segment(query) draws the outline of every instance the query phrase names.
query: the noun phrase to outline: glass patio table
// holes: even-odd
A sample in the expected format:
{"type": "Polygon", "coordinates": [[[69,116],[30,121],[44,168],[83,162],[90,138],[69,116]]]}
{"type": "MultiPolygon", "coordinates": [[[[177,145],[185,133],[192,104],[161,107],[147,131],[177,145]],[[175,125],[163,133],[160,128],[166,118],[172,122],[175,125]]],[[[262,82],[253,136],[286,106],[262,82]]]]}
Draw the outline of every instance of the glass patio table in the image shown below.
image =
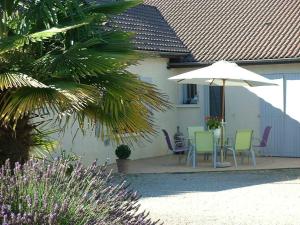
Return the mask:
{"type": "MultiPolygon", "coordinates": [[[[213,163],[213,168],[217,168],[220,160],[221,148],[221,138],[214,138],[214,145],[212,157],[213,163]]],[[[190,149],[190,150],[187,157],[187,163],[189,163],[189,161],[192,161],[192,167],[195,168],[196,168],[196,157],[197,153],[195,147],[194,140],[191,138],[185,138],[189,141],[190,149]]],[[[223,147],[226,148],[229,146],[227,142],[223,147]]],[[[228,163],[229,164],[225,166],[229,166],[232,164],[228,163]]]]}

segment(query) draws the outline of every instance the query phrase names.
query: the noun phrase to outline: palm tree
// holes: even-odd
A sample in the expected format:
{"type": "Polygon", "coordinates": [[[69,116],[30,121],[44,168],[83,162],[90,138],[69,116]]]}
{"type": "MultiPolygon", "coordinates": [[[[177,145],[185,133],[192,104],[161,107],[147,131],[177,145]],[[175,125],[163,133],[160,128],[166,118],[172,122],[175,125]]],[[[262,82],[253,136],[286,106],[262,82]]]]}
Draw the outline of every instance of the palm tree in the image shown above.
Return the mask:
{"type": "MultiPolygon", "coordinates": [[[[147,139],[156,132],[152,111],[163,111],[170,107],[165,95],[158,90],[155,86],[141,81],[138,76],[127,71],[127,67],[136,63],[141,58],[140,54],[133,50],[130,42],[132,34],[110,28],[105,25],[110,17],[140,3],[140,1],[122,1],[106,4],[88,3],[82,0],[0,0],[1,19],[0,24],[0,151],[2,163],[7,157],[14,161],[26,162],[32,149],[52,146],[47,137],[49,130],[41,128],[48,119],[58,127],[64,127],[67,123],[77,121],[82,128],[87,124],[89,128],[95,128],[96,123],[102,138],[106,135],[111,136],[117,142],[121,140],[124,133],[139,133],[143,138],[147,139]]],[[[134,141],[137,136],[132,136],[134,141]]]]}

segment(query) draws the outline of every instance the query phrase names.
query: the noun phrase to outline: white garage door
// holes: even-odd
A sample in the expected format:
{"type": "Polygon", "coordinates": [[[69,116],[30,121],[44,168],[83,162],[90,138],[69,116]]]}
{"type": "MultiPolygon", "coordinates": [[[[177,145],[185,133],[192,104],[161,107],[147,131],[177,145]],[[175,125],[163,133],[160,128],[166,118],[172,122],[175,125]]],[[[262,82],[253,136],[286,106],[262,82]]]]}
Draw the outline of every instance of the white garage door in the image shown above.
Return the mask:
{"type": "Polygon", "coordinates": [[[279,84],[278,86],[261,88],[261,127],[261,133],[264,128],[269,125],[272,126],[271,134],[266,152],[267,155],[294,157],[300,157],[300,74],[278,74],[274,75],[265,76],[275,81],[279,84]]]}

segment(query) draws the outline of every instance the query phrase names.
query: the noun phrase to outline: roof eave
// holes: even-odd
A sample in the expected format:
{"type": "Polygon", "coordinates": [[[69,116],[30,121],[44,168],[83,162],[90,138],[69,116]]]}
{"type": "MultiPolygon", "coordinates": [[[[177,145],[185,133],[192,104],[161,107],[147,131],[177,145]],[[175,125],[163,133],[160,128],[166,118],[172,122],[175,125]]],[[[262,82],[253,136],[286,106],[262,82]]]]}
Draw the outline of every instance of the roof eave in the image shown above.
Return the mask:
{"type": "MultiPolygon", "coordinates": [[[[291,58],[271,59],[267,59],[247,60],[227,60],[233,62],[234,62],[240,65],[255,65],[274,64],[285,64],[296,63],[300,63],[300,57],[296,57],[298,58],[291,58]]],[[[168,68],[177,68],[196,67],[202,67],[210,65],[217,61],[208,61],[204,62],[192,62],[172,63],[168,63],[168,68]]]]}
{"type": "Polygon", "coordinates": [[[152,55],[151,54],[160,56],[164,58],[178,58],[186,56],[190,54],[190,52],[171,52],[155,50],[146,50],[136,49],[136,51],[148,54],[152,55]]]}
{"type": "Polygon", "coordinates": [[[190,54],[189,52],[159,52],[158,54],[162,57],[170,58],[171,57],[181,57],[186,56],[190,54]]]}

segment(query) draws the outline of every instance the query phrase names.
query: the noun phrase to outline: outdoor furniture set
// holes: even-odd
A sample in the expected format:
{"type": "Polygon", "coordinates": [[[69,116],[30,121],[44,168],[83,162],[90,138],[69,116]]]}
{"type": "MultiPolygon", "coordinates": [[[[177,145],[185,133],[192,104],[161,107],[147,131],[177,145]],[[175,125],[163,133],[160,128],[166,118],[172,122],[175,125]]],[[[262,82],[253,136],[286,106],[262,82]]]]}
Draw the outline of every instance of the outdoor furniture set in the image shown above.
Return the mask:
{"type": "Polygon", "coordinates": [[[222,153],[221,148],[223,148],[225,160],[229,151],[233,157],[234,165],[237,169],[237,162],[236,157],[239,153],[243,164],[243,159],[245,154],[249,157],[251,156],[254,168],[256,165],[255,150],[259,150],[266,147],[267,145],[271,127],[267,126],[264,130],[262,137],[258,145],[252,145],[253,139],[253,130],[249,129],[237,130],[236,132],[235,139],[232,145],[226,143],[223,145],[220,144],[220,138],[215,138],[213,131],[205,131],[203,127],[188,127],[188,138],[186,138],[186,144],[180,147],[173,146],[169,135],[167,131],[163,129],[163,133],[164,133],[169,150],[179,155],[177,156],[180,164],[181,160],[185,155],[179,153],[187,153],[186,161],[188,165],[192,161],[192,165],[195,169],[197,162],[197,155],[204,154],[205,156],[212,155],[212,164],[215,169],[218,164],[218,156],[222,153]]]}

